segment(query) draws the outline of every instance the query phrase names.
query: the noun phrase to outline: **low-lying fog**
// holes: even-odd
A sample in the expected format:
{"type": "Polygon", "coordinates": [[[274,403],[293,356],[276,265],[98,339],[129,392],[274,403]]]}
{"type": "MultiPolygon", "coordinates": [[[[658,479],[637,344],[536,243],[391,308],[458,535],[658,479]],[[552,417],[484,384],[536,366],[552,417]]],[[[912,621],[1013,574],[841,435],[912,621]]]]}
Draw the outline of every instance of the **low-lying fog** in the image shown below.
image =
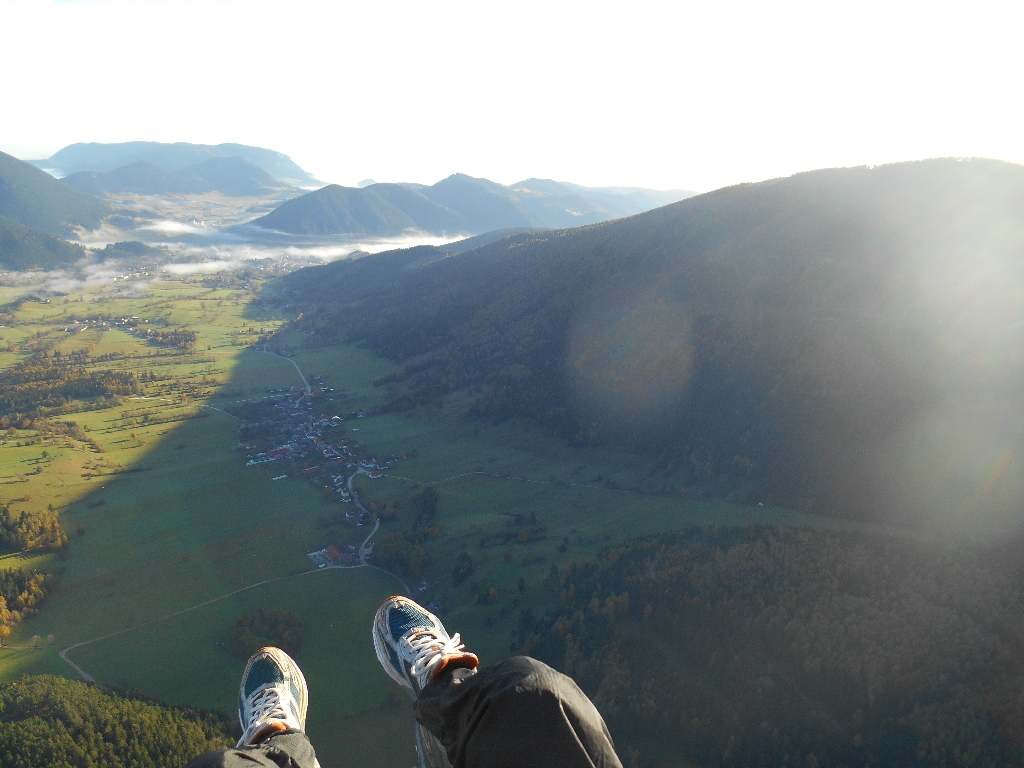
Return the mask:
{"type": "Polygon", "coordinates": [[[20,289],[17,293],[48,291],[64,293],[91,287],[108,286],[119,292],[138,293],[163,274],[174,276],[232,271],[252,266],[264,272],[283,272],[330,261],[421,245],[438,246],[464,239],[467,235],[444,237],[413,232],[401,237],[379,238],[307,238],[302,240],[272,232],[259,233],[259,241],[198,226],[175,221],[158,221],[128,232],[106,229],[84,234],[76,242],[93,251],[93,256],[78,263],[72,270],[0,272],[0,285],[20,289]],[[165,259],[137,258],[104,258],[104,248],[115,243],[135,240],[166,253],[165,259]]]}

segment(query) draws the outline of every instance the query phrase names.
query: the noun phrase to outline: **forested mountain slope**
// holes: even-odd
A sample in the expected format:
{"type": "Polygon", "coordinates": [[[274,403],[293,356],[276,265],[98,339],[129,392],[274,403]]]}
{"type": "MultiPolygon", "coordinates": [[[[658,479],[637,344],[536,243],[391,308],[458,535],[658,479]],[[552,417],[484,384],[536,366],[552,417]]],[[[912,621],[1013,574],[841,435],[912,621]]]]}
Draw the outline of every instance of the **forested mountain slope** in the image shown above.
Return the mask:
{"type": "Polygon", "coordinates": [[[825,531],[748,527],[689,529],[612,546],[591,560],[568,565],[544,583],[558,603],[550,612],[522,609],[513,652],[536,656],[571,675],[605,716],[621,757],[639,753],[639,765],[871,767],[1016,766],[1023,760],[1024,670],[1020,548],[974,550],[946,545],[914,543],[906,538],[825,531]]]}
{"type": "Polygon", "coordinates": [[[210,189],[231,196],[257,196],[265,194],[273,189],[283,187],[284,183],[244,157],[215,157],[179,171],[181,175],[195,178],[208,185],[210,189]]]}
{"type": "Polygon", "coordinates": [[[343,233],[360,235],[381,236],[398,235],[410,229],[441,233],[447,230],[453,233],[467,231],[467,223],[455,212],[430,200],[412,187],[404,185],[376,184],[365,188],[353,188],[331,185],[286,202],[269,214],[251,222],[262,228],[295,234],[318,235],[343,233]]]}
{"type": "Polygon", "coordinates": [[[166,194],[195,193],[199,191],[195,180],[183,177],[146,161],[139,161],[107,172],[87,171],[79,171],[62,178],[61,182],[80,191],[95,195],[101,195],[105,193],[166,194]]]}
{"type": "Polygon", "coordinates": [[[303,323],[328,336],[356,340],[397,361],[432,356],[434,364],[393,385],[392,408],[413,407],[470,386],[479,392],[472,413],[495,420],[517,417],[539,421],[575,444],[604,444],[646,453],[653,467],[685,468],[684,490],[886,520],[916,514],[1003,531],[1024,501],[1024,408],[1018,395],[1024,358],[1024,167],[997,161],[940,159],[878,167],[825,170],[719,190],[631,218],[574,230],[517,235],[462,254],[406,259],[392,253],[305,270],[283,279],[282,285],[307,313],[303,323]]]}
{"type": "Polygon", "coordinates": [[[424,194],[438,203],[458,212],[470,225],[469,232],[476,234],[498,229],[513,227],[544,226],[542,218],[527,208],[519,198],[504,186],[491,181],[462,174],[454,174],[423,190],[424,194]]]}
{"type": "Polygon", "coordinates": [[[75,228],[94,229],[98,227],[103,217],[110,212],[105,203],[90,195],[70,187],[30,164],[0,152],[0,214],[23,225],[52,235],[71,236],[75,228]]]}
{"type": "Polygon", "coordinates": [[[53,236],[33,230],[5,217],[0,216],[0,269],[9,270],[23,270],[35,268],[54,269],[68,268],[88,254],[84,248],[53,236]]]}

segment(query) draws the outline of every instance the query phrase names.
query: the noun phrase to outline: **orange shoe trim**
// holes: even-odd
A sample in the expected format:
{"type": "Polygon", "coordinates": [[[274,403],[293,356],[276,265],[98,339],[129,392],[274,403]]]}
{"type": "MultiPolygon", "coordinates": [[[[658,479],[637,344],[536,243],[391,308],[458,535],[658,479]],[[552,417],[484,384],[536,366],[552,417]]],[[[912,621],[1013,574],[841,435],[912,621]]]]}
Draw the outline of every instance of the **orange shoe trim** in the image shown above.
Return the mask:
{"type": "Polygon", "coordinates": [[[436,666],[431,676],[431,679],[437,679],[448,667],[457,668],[475,669],[479,664],[479,659],[475,654],[469,653],[461,653],[447,656],[436,666]]]}
{"type": "Polygon", "coordinates": [[[261,729],[251,740],[250,745],[255,746],[276,733],[283,732],[288,730],[288,726],[283,723],[277,722],[267,723],[267,726],[261,729]]]}

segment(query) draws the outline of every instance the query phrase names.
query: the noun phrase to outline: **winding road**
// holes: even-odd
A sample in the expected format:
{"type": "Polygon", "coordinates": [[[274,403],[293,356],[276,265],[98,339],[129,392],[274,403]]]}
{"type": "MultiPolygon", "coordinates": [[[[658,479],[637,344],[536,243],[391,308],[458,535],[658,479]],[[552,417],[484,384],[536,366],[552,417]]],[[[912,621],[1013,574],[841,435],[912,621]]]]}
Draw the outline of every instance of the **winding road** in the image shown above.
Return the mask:
{"type": "Polygon", "coordinates": [[[287,360],[293,364],[305,387],[307,393],[311,393],[311,387],[305,377],[297,363],[294,359],[268,351],[265,343],[262,353],[281,358],[282,359],[287,360]]]}

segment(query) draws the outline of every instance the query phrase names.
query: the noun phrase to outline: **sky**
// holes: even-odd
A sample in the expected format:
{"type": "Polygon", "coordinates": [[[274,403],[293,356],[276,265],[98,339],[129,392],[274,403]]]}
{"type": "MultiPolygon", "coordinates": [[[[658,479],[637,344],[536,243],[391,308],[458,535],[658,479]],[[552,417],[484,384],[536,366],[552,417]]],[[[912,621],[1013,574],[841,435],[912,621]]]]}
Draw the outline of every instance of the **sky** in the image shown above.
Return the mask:
{"type": "Polygon", "coordinates": [[[1024,108],[1020,104],[1019,32],[1024,21],[1024,3],[858,2],[542,2],[306,2],[302,0],[0,0],[0,24],[6,31],[0,53],[6,95],[0,130],[0,149],[25,159],[45,157],[69,143],[142,140],[250,144],[280,150],[323,181],[353,185],[363,179],[432,183],[458,171],[508,184],[534,176],[594,186],[618,185],[702,191],[819,168],[883,163],[939,156],[983,156],[1024,163],[1024,108]]]}

